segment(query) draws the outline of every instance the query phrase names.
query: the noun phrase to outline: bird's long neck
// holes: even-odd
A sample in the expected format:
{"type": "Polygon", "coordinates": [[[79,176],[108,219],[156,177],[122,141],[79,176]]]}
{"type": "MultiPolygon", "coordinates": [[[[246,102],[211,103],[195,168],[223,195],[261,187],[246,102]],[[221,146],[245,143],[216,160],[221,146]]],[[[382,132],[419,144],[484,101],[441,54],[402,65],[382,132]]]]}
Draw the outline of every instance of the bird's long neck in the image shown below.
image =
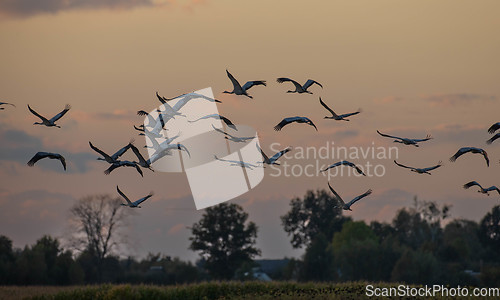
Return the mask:
{"type": "Polygon", "coordinates": [[[223,93],[233,94],[235,92],[233,91],[229,92],[231,91],[223,91],[223,93]]]}

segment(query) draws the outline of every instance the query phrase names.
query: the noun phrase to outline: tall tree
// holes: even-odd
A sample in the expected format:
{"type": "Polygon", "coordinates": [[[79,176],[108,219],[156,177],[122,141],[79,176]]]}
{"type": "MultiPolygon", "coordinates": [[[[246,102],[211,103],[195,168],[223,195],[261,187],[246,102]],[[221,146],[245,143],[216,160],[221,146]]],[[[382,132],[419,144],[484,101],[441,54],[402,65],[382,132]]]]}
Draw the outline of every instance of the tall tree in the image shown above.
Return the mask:
{"type": "Polygon", "coordinates": [[[253,257],[260,254],[260,250],[255,247],[257,232],[257,227],[253,222],[249,222],[245,227],[248,215],[240,205],[223,203],[206,209],[200,221],[191,227],[192,237],[188,238],[191,240],[190,249],[199,252],[204,262],[204,266],[211,276],[215,279],[230,279],[234,276],[235,272],[243,263],[251,261],[253,257]]]}
{"type": "Polygon", "coordinates": [[[350,219],[346,217],[342,216],[342,209],[338,208],[333,208],[337,201],[323,189],[318,191],[308,191],[303,199],[299,198],[291,199],[289,212],[282,216],[281,219],[284,229],[292,238],[291,243],[294,248],[308,247],[315,238],[321,233],[327,241],[331,241],[335,232],[341,231],[343,223],[350,219]]]}
{"type": "Polygon", "coordinates": [[[480,223],[479,232],[479,236],[484,245],[491,249],[492,253],[495,253],[495,255],[490,255],[492,259],[494,256],[498,262],[498,254],[500,251],[500,206],[498,205],[493,207],[491,211],[487,213],[480,223]]]}
{"type": "Polygon", "coordinates": [[[12,247],[12,242],[7,236],[0,235],[0,284],[5,285],[5,284],[12,283],[13,279],[9,275],[13,267],[15,260],[14,253],[12,247]]]}
{"type": "Polygon", "coordinates": [[[89,255],[95,263],[97,268],[97,281],[101,281],[103,263],[106,257],[122,244],[124,243],[124,232],[128,211],[122,207],[120,198],[113,198],[107,195],[99,195],[97,196],[90,196],[80,199],[70,210],[72,233],[70,240],[72,246],[76,249],[89,255]]]}

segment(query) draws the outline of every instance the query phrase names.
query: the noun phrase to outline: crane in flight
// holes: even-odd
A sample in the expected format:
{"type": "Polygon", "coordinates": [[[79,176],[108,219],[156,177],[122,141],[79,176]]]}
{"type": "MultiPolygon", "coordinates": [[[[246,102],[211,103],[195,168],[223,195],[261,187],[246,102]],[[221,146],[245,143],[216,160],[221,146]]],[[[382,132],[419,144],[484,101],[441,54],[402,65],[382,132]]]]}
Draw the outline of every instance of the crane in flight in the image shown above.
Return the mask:
{"type": "Polygon", "coordinates": [[[60,161],[63,166],[63,167],[66,172],[66,161],[64,157],[60,154],[56,153],[44,152],[37,152],[30,160],[27,164],[28,166],[33,167],[36,162],[42,159],[47,158],[52,159],[56,159],[60,161]]]}
{"type": "Polygon", "coordinates": [[[322,170],[320,171],[323,172],[324,172],[332,168],[339,166],[344,165],[354,168],[357,172],[358,173],[364,176],[366,176],[366,174],[357,166],[354,163],[344,160],[335,163],[329,166],[322,170]]]}
{"type": "Polygon", "coordinates": [[[281,131],[282,128],[287,125],[294,122],[299,123],[305,123],[311,126],[313,126],[318,132],[318,130],[316,126],[309,118],[305,117],[294,116],[296,117],[291,117],[285,118],[278,124],[274,127],[274,130],[277,131],[281,131]]]}
{"type": "Polygon", "coordinates": [[[467,153],[479,154],[483,155],[484,158],[488,167],[489,167],[489,160],[488,155],[486,151],[480,148],[472,147],[463,147],[459,149],[450,159],[451,162],[455,162],[457,158],[467,153]]]}
{"type": "Polygon", "coordinates": [[[370,189],[366,192],[363,194],[356,197],[350,201],[346,203],[344,201],[340,196],[331,186],[329,182],[328,183],[329,188],[334,195],[334,196],[337,201],[337,205],[333,207],[336,208],[340,208],[344,210],[352,211],[351,208],[352,205],[363,198],[371,194],[372,190],[370,189]]]}
{"type": "Polygon", "coordinates": [[[483,188],[479,183],[475,181],[472,181],[465,184],[463,185],[464,189],[468,189],[473,186],[477,186],[481,189],[477,191],[480,193],[485,194],[487,194],[489,197],[489,192],[497,191],[500,195],[500,188],[499,190],[496,186],[492,186],[488,188],[483,188]]]}
{"type": "MultiPolygon", "coordinates": [[[[184,104],[190,100],[198,98],[201,98],[210,102],[213,102],[222,103],[221,101],[213,98],[208,97],[204,95],[192,92],[193,93],[186,93],[173,98],[168,98],[161,96],[158,95],[158,92],[156,92],[158,98],[161,103],[165,103],[168,101],[174,100],[178,99],[179,101],[183,100],[184,104]]],[[[183,106],[182,104],[181,106],[177,108],[179,108],[183,106]]]]}
{"type": "Polygon", "coordinates": [[[212,124],[213,129],[216,131],[221,133],[225,135],[224,138],[231,141],[236,142],[246,142],[246,141],[254,139],[254,137],[237,137],[230,134],[222,130],[217,128],[212,124]]]}
{"type": "Polygon", "coordinates": [[[280,151],[275,154],[270,158],[269,158],[259,146],[256,142],[256,146],[258,150],[261,154],[263,158],[263,161],[257,163],[272,165],[280,165],[280,164],[276,162],[279,158],[280,158],[285,154],[291,151],[292,149],[291,147],[287,147],[286,149],[280,151]]]}
{"type": "Polygon", "coordinates": [[[230,160],[222,159],[218,158],[215,154],[214,156],[216,160],[232,163],[229,165],[232,166],[239,166],[243,168],[247,168],[251,170],[258,167],[257,165],[252,164],[241,161],[230,160]]]}
{"type": "Polygon", "coordinates": [[[341,115],[337,115],[327,104],[322,101],[321,96],[319,99],[321,105],[331,113],[331,116],[326,116],[323,118],[328,119],[333,119],[338,121],[340,120],[347,121],[351,121],[348,119],[345,118],[361,113],[361,109],[360,109],[356,112],[343,114],[341,115]]]}
{"type": "Polygon", "coordinates": [[[126,201],[126,203],[122,203],[121,205],[123,206],[127,206],[131,208],[142,208],[139,205],[154,195],[154,193],[152,192],[146,196],[133,202],[119,189],[118,184],[117,186],[117,191],[126,201]]]}
{"type": "Polygon", "coordinates": [[[405,168],[409,169],[413,172],[415,172],[419,174],[426,174],[431,175],[430,171],[434,170],[442,166],[442,162],[440,160],[437,165],[431,167],[425,168],[416,168],[407,166],[399,163],[395,160],[394,159],[394,163],[399,166],[405,168]]]}
{"type": "Polygon", "coordinates": [[[154,172],[154,171],[151,166],[151,161],[149,158],[148,160],[144,159],[144,158],[140,152],[137,147],[136,147],[132,144],[130,144],[130,148],[131,148],[134,154],[135,154],[139,161],[135,163],[137,163],[141,167],[149,169],[154,172]]]}
{"type": "Polygon", "coordinates": [[[385,137],[392,138],[396,139],[392,142],[401,143],[405,145],[412,145],[416,147],[419,147],[418,143],[430,140],[433,138],[429,135],[425,136],[427,137],[423,139],[415,139],[405,138],[389,135],[381,133],[378,129],[377,132],[377,133],[382,136],[385,137]]]}
{"type": "Polygon", "coordinates": [[[6,105],[10,105],[14,107],[16,107],[14,104],[5,102],[0,102],[0,109],[0,110],[4,110],[6,108],[2,107],[1,106],[6,105]]]}
{"type": "Polygon", "coordinates": [[[98,160],[102,160],[107,162],[111,164],[117,162],[118,162],[118,158],[119,158],[130,148],[134,141],[132,139],[128,144],[120,149],[112,155],[111,156],[106,153],[100,149],[96,147],[89,141],[89,143],[90,147],[96,152],[103,156],[96,159],[98,160]]]}
{"type": "Polygon", "coordinates": [[[71,106],[67,104],[65,107],[65,109],[50,119],[48,119],[41,115],[35,111],[28,105],[28,108],[30,112],[36,116],[41,119],[41,122],[36,122],[32,125],[44,125],[48,127],[53,127],[62,128],[58,125],[54,123],[59,120],[61,118],[70,110],[71,106]]]}
{"type": "Polygon", "coordinates": [[[312,92],[308,91],[308,88],[315,84],[319,85],[322,89],[324,87],[318,82],[314,80],[310,79],[308,79],[304,85],[299,84],[298,82],[289,78],[279,77],[281,78],[277,78],[277,82],[280,83],[287,82],[291,82],[295,85],[295,90],[290,90],[286,92],[289,93],[305,93],[312,94],[312,92]]]}
{"type": "Polygon", "coordinates": [[[237,127],[227,118],[221,115],[217,114],[211,114],[199,118],[195,120],[189,121],[191,123],[196,122],[203,119],[208,119],[210,118],[222,120],[227,126],[235,130],[237,130],[237,127]]]}
{"type": "Polygon", "coordinates": [[[233,90],[231,91],[223,91],[223,93],[233,94],[238,95],[243,95],[248,97],[252,99],[253,97],[249,95],[248,96],[247,90],[248,90],[252,87],[257,85],[261,85],[266,86],[266,81],[263,80],[251,81],[246,82],[242,87],[240,84],[228,70],[226,70],[227,75],[231,81],[233,85],[233,90]]]}

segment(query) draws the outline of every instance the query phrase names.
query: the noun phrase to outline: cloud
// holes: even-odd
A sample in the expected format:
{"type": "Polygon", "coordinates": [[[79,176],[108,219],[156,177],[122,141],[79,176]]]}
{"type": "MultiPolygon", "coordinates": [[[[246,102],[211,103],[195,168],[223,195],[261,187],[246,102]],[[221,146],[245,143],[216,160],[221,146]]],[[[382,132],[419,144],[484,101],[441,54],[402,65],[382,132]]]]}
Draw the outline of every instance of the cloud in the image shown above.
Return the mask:
{"type": "MultiPolygon", "coordinates": [[[[16,162],[25,165],[38,151],[53,152],[62,154],[66,159],[68,166],[67,173],[73,173],[78,172],[83,173],[88,170],[87,162],[95,161],[95,156],[87,152],[69,152],[58,147],[49,149],[45,146],[40,138],[28,134],[23,131],[15,129],[5,129],[0,131],[0,139],[2,142],[2,147],[0,147],[0,161],[7,161],[16,162]]],[[[50,170],[56,172],[65,172],[59,162],[55,161],[46,162],[42,161],[36,165],[46,170],[50,170]]]]}
{"type": "Polygon", "coordinates": [[[104,112],[95,114],[93,117],[98,120],[124,120],[128,121],[133,120],[138,118],[136,112],[125,110],[119,109],[111,112],[104,112]]]}
{"type": "Polygon", "coordinates": [[[41,14],[56,14],[63,11],[78,10],[84,9],[87,10],[110,9],[133,9],[137,7],[146,7],[157,6],[165,3],[165,1],[151,0],[2,0],[0,3],[0,13],[11,16],[22,17],[26,17],[41,14]]]}
{"type": "Polygon", "coordinates": [[[54,193],[42,190],[28,190],[23,192],[8,194],[3,196],[0,202],[0,225],[4,234],[12,238],[16,246],[21,246],[33,243],[45,234],[56,234],[61,233],[61,226],[65,221],[67,217],[66,212],[75,200],[69,195],[58,193],[54,193]]]}
{"type": "Polygon", "coordinates": [[[496,96],[492,95],[488,95],[468,93],[458,93],[456,94],[436,94],[421,96],[420,98],[424,100],[429,102],[431,106],[441,106],[448,107],[458,105],[462,105],[471,104],[475,102],[491,102],[496,100],[496,96]]]}
{"type": "Polygon", "coordinates": [[[170,228],[167,233],[169,235],[173,235],[177,234],[182,231],[182,230],[186,228],[186,225],[182,223],[179,223],[170,228]]]}
{"type": "Polygon", "coordinates": [[[404,100],[404,98],[403,97],[391,96],[387,96],[389,97],[379,98],[373,99],[374,103],[381,104],[387,104],[391,103],[400,102],[404,100]]]}

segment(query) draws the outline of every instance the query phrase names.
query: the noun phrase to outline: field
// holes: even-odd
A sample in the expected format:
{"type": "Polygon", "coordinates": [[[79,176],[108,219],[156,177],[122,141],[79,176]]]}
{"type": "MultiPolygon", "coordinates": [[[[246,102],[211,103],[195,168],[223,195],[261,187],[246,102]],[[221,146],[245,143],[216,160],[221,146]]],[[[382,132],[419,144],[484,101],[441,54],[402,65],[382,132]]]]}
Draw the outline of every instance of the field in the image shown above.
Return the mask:
{"type": "MultiPolygon", "coordinates": [[[[365,287],[368,283],[363,282],[345,283],[305,283],[283,282],[264,283],[258,282],[213,282],[196,284],[172,286],[132,285],[105,285],[62,287],[35,286],[21,287],[0,287],[0,299],[83,299],[87,300],[102,299],[110,300],[117,299],[121,300],[132,299],[369,299],[365,294],[365,287]]],[[[372,285],[380,288],[397,286],[397,284],[377,283],[372,285]]],[[[436,297],[440,299],[456,299],[453,297],[436,297]]],[[[462,297],[459,299],[468,299],[468,297],[462,297]]],[[[407,299],[415,299],[413,296],[407,299]]]]}

